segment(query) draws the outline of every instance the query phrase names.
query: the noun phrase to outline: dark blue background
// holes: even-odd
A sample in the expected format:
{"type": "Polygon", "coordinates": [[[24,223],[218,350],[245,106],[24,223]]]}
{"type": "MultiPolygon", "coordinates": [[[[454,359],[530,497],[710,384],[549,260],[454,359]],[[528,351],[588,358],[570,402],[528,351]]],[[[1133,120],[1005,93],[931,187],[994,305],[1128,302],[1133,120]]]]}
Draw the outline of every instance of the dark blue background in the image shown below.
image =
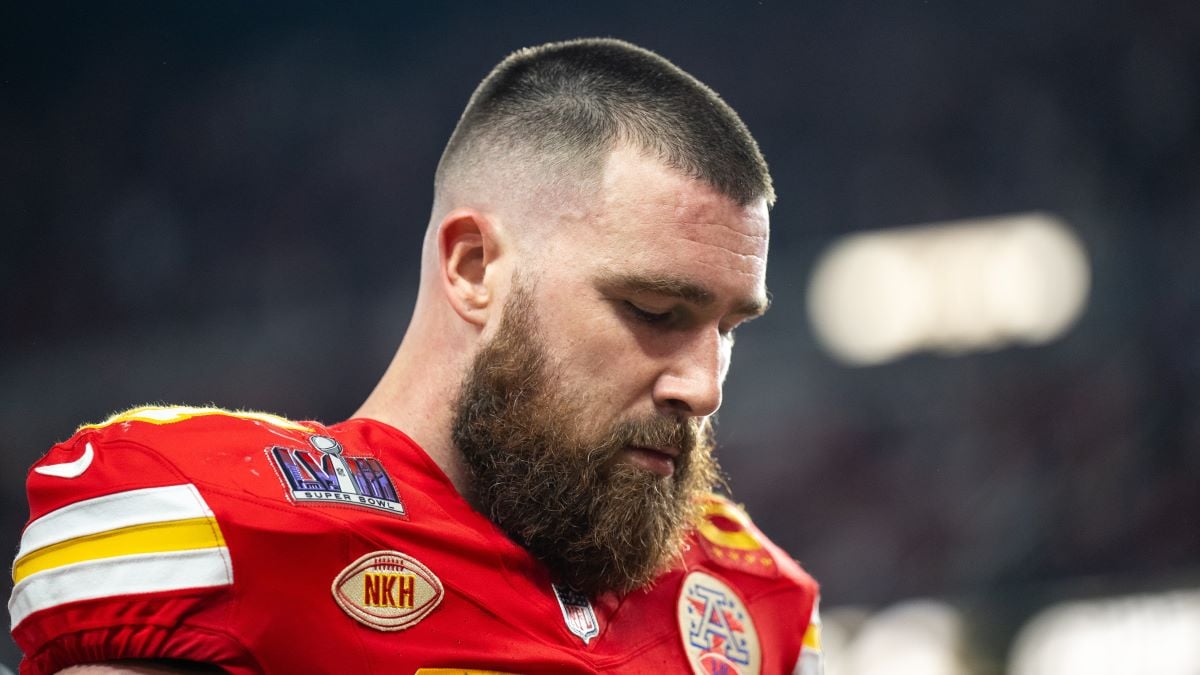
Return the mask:
{"type": "MultiPolygon", "coordinates": [[[[333,422],[353,412],[388,362],[411,310],[436,158],[472,88],[503,55],[521,46],[577,36],[610,34],[655,49],[712,86],[742,114],[772,165],[778,193],[769,274],[775,309],[740,335],[720,421],[721,455],[735,493],[760,525],[823,582],[827,606],[886,603],[923,594],[947,599],[969,612],[979,663],[1000,664],[1012,630],[1043,603],[1068,595],[1193,585],[1200,579],[1200,271],[1200,5],[1194,2],[972,1],[831,2],[617,2],[308,3],[24,3],[0,9],[0,462],[0,535],[13,552],[26,512],[21,485],[27,465],[78,424],[144,402],[217,403],[333,422]],[[855,370],[835,364],[816,345],[806,320],[805,289],[816,256],[839,235],[868,229],[1030,210],[1055,212],[1076,227],[1094,267],[1092,298],[1078,326],[1055,344],[956,357],[917,355],[889,365],[855,370]]],[[[3,646],[0,662],[16,663],[15,649],[3,646]]]]}

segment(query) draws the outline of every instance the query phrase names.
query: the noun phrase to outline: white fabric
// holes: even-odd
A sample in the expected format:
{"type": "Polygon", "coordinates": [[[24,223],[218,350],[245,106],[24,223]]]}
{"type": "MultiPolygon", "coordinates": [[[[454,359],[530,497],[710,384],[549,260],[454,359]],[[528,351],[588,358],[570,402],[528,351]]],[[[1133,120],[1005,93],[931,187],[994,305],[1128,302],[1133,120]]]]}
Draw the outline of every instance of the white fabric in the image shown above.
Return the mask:
{"type": "MultiPolygon", "coordinates": [[[[822,651],[813,649],[803,645],[791,675],[824,675],[824,661],[822,651]]],[[[814,601],[813,608],[810,615],[809,629],[815,626],[819,632],[821,621],[819,609],[820,599],[814,601]]]]}
{"type": "Polygon", "coordinates": [[[162,553],[140,554],[95,560],[58,567],[30,575],[14,587],[8,606],[13,629],[32,613],[70,602],[123,595],[230,585],[233,581],[232,567],[227,547],[210,548],[162,553]]]}
{"type": "Polygon", "coordinates": [[[793,675],[823,675],[824,673],[822,654],[811,650],[807,648],[803,648],[801,653],[793,670],[793,675]]]}
{"type": "Polygon", "coordinates": [[[136,525],[215,516],[192,483],[170,486],[130,490],[74,503],[51,512],[32,522],[23,533],[17,559],[44,547],[79,537],[136,525]]]}

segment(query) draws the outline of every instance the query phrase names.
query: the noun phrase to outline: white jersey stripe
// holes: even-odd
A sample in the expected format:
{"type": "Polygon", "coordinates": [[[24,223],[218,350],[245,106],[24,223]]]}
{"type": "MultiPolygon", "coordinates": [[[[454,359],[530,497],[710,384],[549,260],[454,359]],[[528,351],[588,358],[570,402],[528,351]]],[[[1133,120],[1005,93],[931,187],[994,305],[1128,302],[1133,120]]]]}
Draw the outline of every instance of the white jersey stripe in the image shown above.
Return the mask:
{"type": "Polygon", "coordinates": [[[227,547],[115,557],[62,566],[31,575],[14,586],[8,606],[13,629],[34,612],[71,602],[114,596],[230,585],[234,579],[227,547]]]}
{"type": "Polygon", "coordinates": [[[23,533],[17,559],[44,547],[79,537],[136,525],[215,516],[193,484],[183,484],[170,486],[130,490],[74,503],[51,512],[32,522],[23,533]]]}
{"type": "Polygon", "coordinates": [[[792,675],[824,675],[824,658],[821,645],[821,620],[819,610],[820,597],[815,600],[810,616],[809,624],[803,637],[803,644],[796,663],[793,668],[792,675]]]}

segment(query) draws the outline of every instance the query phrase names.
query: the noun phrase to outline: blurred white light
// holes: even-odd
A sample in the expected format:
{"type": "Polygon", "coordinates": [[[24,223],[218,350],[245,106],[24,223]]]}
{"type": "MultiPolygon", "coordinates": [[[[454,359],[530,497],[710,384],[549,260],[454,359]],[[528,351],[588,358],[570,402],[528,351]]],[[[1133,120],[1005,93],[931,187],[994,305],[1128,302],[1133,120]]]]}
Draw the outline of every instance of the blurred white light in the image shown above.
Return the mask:
{"type": "Polygon", "coordinates": [[[1200,672],[1200,591],[1180,591],[1170,593],[1086,602],[1073,602],[1052,607],[1039,614],[1023,628],[1014,643],[1009,675],[1125,675],[1131,673],[1151,673],[1155,675],[1194,675],[1200,672]]]}
{"type": "Polygon", "coordinates": [[[945,603],[929,600],[912,600],[891,607],[869,617],[850,641],[843,640],[840,654],[826,645],[827,669],[830,675],[933,675],[963,675],[967,672],[959,657],[963,647],[963,621],[958,611],[945,603]]]}
{"type": "Polygon", "coordinates": [[[822,609],[821,643],[824,660],[824,675],[854,675],[846,662],[846,656],[849,652],[853,643],[853,638],[871,615],[870,611],[864,608],[842,606],[827,610],[822,609]]]}
{"type": "Polygon", "coordinates": [[[879,364],[920,349],[952,352],[994,348],[1013,343],[1042,344],[1061,336],[1078,318],[1086,303],[1090,281],[1090,268],[1082,245],[1064,222],[1051,215],[1033,213],[853,235],[834,243],[818,262],[808,289],[809,316],[817,336],[834,357],[854,365],[879,364]]]}
{"type": "Polygon", "coordinates": [[[820,264],[810,285],[809,310],[820,336],[843,358],[854,363],[869,364],[885,362],[918,345],[930,317],[932,292],[929,286],[931,280],[919,269],[917,261],[886,242],[864,237],[843,242],[828,253],[824,263],[820,264]]]}

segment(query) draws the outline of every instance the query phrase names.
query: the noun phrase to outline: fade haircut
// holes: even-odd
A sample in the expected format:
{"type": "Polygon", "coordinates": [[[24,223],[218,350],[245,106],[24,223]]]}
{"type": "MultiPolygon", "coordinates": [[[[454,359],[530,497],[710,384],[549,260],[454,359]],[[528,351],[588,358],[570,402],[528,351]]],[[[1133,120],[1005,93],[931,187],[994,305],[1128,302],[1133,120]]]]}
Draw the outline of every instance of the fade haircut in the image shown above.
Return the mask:
{"type": "Polygon", "coordinates": [[[491,180],[498,170],[506,178],[533,173],[543,184],[565,184],[580,189],[597,183],[609,153],[624,143],[713,188],[743,207],[761,197],[771,206],[775,198],[769,171],[756,143],[741,119],[714,91],[661,56],[617,39],[578,39],[519,50],[502,61],[475,90],[441,158],[435,178],[435,195],[441,196],[456,183],[491,180]]]}

